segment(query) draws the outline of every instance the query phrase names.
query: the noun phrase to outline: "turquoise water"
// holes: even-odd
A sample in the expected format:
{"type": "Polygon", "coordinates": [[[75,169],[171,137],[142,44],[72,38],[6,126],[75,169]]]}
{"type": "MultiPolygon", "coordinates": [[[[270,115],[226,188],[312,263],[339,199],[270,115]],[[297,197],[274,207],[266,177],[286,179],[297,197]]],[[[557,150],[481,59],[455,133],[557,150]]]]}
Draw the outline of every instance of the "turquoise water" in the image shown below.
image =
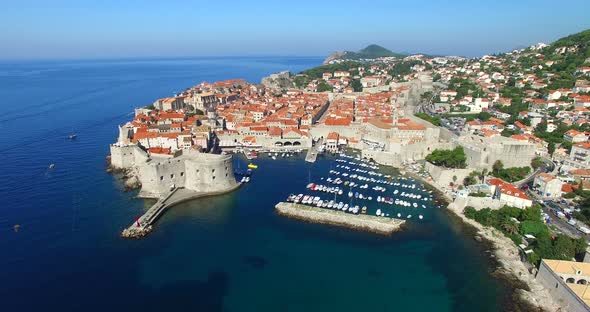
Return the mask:
{"type": "Polygon", "coordinates": [[[229,311],[496,311],[502,308],[509,291],[491,277],[488,256],[458,223],[443,210],[430,206],[423,210],[424,220],[416,220],[416,213],[404,231],[385,237],[291,220],[275,215],[272,207],[291,193],[302,193],[310,179],[316,182],[337,164],[328,156],[311,165],[299,158],[273,160],[262,157],[251,182],[234,193],[196,200],[174,207],[160,219],[153,233],[143,240],[121,240],[118,233],[151,203],[135,198],[135,192],[124,192],[120,178],[105,173],[105,157],[117,134],[116,125],[128,120],[133,107],[141,106],[200,82],[242,77],[255,82],[269,73],[289,69],[296,72],[322,63],[320,58],[206,58],[178,60],[134,60],[0,64],[0,92],[4,113],[0,118],[0,170],[3,174],[0,185],[3,203],[0,207],[0,294],[3,310],[118,311],[162,311],[166,310],[229,311]],[[64,139],[72,131],[79,133],[76,142],[64,139]],[[55,170],[47,170],[50,163],[56,163],[55,170]]]}

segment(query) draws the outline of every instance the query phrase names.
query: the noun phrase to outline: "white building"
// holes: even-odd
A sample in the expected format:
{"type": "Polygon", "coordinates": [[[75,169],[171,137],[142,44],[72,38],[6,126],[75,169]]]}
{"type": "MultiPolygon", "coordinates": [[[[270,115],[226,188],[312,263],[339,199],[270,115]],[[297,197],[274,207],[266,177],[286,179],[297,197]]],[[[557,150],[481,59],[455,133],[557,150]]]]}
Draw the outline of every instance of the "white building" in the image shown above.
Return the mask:
{"type": "Polygon", "coordinates": [[[543,197],[556,198],[561,197],[562,193],[562,186],[565,183],[553,175],[546,173],[541,173],[535,177],[534,181],[534,185],[537,190],[543,197]]]}
{"type": "Polygon", "coordinates": [[[487,179],[486,183],[490,186],[495,198],[499,199],[499,200],[507,205],[519,208],[526,208],[532,206],[532,201],[525,193],[525,192],[519,189],[515,186],[500,179],[497,178],[487,179]]]}

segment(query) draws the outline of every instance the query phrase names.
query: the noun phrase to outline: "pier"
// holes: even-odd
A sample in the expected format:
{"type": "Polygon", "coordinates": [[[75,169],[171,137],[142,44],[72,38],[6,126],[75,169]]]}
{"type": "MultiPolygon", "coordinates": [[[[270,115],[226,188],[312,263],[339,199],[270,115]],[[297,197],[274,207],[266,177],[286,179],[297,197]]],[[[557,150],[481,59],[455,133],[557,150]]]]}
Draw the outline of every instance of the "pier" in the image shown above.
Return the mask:
{"type": "Polygon", "coordinates": [[[343,212],[286,202],[280,202],[275,207],[277,213],[291,218],[307,221],[314,223],[327,224],[384,235],[390,235],[399,230],[406,221],[401,219],[389,218],[366,215],[356,215],[343,212]]]}
{"type": "Polygon", "coordinates": [[[316,160],[319,153],[319,149],[323,144],[323,138],[321,138],[316,144],[308,149],[305,160],[306,162],[310,162],[314,163],[316,160]]]}
{"type": "Polygon", "coordinates": [[[174,188],[169,192],[163,196],[140,217],[127,228],[121,232],[121,236],[125,238],[142,238],[151,232],[154,224],[163,214],[168,208],[186,201],[207,196],[219,195],[236,190],[242,183],[238,183],[236,186],[221,192],[198,192],[182,188],[174,188]]]}

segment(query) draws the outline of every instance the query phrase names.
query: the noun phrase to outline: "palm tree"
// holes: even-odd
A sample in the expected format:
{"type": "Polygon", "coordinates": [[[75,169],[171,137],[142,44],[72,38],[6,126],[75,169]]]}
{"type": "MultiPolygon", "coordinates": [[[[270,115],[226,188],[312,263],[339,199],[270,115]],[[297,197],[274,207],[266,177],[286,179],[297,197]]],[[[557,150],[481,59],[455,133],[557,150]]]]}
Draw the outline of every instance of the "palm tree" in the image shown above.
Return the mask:
{"type": "Polygon", "coordinates": [[[506,219],[501,225],[502,229],[507,233],[510,235],[512,235],[518,233],[519,229],[518,225],[516,223],[509,219],[506,219]]]}

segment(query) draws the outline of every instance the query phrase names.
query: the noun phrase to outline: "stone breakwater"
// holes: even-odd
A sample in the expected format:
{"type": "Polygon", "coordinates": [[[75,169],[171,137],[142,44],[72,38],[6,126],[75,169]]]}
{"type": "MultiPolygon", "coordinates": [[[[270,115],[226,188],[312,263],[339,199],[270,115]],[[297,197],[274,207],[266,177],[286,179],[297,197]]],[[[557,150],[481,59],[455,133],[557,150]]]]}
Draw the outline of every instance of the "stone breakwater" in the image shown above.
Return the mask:
{"type": "Polygon", "coordinates": [[[390,235],[399,230],[406,221],[404,220],[365,215],[355,215],[342,212],[292,203],[280,202],[275,207],[278,214],[291,218],[315,223],[339,226],[361,231],[365,231],[385,235],[390,235]]]}

